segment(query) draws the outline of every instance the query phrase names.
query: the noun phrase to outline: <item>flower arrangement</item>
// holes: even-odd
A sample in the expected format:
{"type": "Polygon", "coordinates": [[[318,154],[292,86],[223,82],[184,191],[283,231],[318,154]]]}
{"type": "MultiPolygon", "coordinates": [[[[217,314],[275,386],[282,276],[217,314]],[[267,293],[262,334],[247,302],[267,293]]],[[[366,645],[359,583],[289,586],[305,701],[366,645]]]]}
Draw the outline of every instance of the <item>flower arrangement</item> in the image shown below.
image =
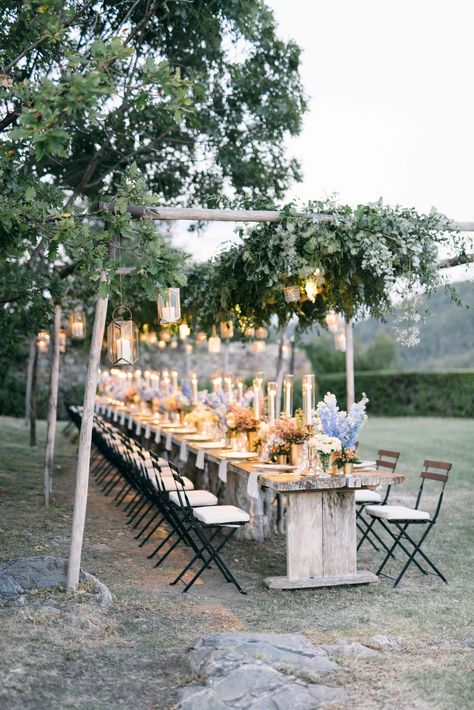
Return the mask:
{"type": "Polygon", "coordinates": [[[304,423],[301,410],[297,410],[295,418],[289,418],[283,417],[279,419],[271,426],[267,424],[261,424],[259,430],[257,443],[261,444],[267,448],[269,456],[272,461],[276,456],[287,455],[291,452],[291,445],[304,443],[309,437],[309,429],[304,423]]]}
{"type": "Polygon", "coordinates": [[[323,433],[331,437],[337,437],[340,441],[341,446],[338,448],[353,449],[357,441],[360,430],[364,425],[368,418],[365,412],[366,404],[369,401],[364,392],[361,400],[353,405],[348,413],[339,409],[335,395],[328,392],[325,396],[323,401],[318,403],[316,413],[319,418],[319,425],[323,433]]]}
{"type": "Polygon", "coordinates": [[[328,435],[322,432],[317,432],[310,437],[308,444],[315,449],[322,463],[324,470],[328,468],[331,456],[334,453],[341,450],[341,442],[337,437],[328,435]]]}
{"type": "Polygon", "coordinates": [[[199,402],[191,411],[186,414],[185,419],[185,423],[195,427],[197,429],[206,424],[217,425],[219,421],[217,414],[209,407],[199,402]]]}
{"type": "Polygon", "coordinates": [[[347,464],[354,464],[361,463],[357,456],[357,449],[351,448],[342,447],[340,451],[335,452],[334,456],[336,464],[339,468],[347,464]]]}
{"type": "Polygon", "coordinates": [[[191,408],[191,404],[189,400],[181,393],[176,393],[163,398],[160,401],[160,407],[163,411],[173,413],[185,412],[189,412],[191,408]]]}
{"type": "Polygon", "coordinates": [[[203,393],[202,400],[203,404],[212,409],[215,414],[218,418],[219,425],[223,427],[227,426],[226,421],[229,410],[229,405],[223,390],[216,392],[209,393],[205,390],[203,393]]]}
{"type": "Polygon", "coordinates": [[[123,401],[127,404],[137,403],[141,400],[137,390],[136,386],[132,386],[125,390],[123,397],[123,401]]]}
{"type": "Polygon", "coordinates": [[[245,406],[235,403],[231,403],[229,407],[229,411],[226,418],[226,423],[227,427],[230,431],[238,433],[251,431],[255,429],[255,422],[252,410],[249,406],[245,406]]]}

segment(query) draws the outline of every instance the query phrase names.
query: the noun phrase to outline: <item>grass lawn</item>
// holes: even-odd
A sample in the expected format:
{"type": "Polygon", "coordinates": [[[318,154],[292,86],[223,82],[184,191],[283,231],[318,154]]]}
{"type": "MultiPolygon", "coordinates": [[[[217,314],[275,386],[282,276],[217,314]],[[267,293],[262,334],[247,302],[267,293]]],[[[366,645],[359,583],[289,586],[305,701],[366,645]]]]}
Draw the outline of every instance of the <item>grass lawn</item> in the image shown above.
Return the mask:
{"type": "MultiPolygon", "coordinates": [[[[472,615],[474,607],[471,547],[473,542],[472,515],[474,500],[472,480],[471,454],[474,420],[373,417],[361,437],[361,454],[370,459],[379,447],[401,450],[399,470],[408,474],[408,482],[393,492],[394,500],[410,504],[417,489],[419,472],[424,457],[450,461],[454,464],[439,521],[426,548],[451,583],[447,586],[437,579],[420,575],[413,566],[397,591],[384,579],[378,585],[283,592],[265,590],[262,577],[285,572],[284,539],[261,544],[235,541],[226,553],[233,569],[250,594],[238,595],[212,571],[186,597],[168,583],[185,559],[181,553],[156,570],[145,556],[152,547],[138,548],[121,512],[91,484],[83,566],[107,584],[116,598],[108,613],[98,613],[80,600],[64,594],[47,596],[46,604],[60,610],[57,615],[45,613],[38,599],[32,598],[24,605],[0,606],[0,708],[172,708],[168,687],[190,679],[178,677],[170,655],[201,634],[225,630],[301,632],[318,643],[344,638],[369,644],[376,633],[400,640],[401,651],[368,658],[344,658],[342,671],[325,683],[345,686],[351,701],[338,708],[474,708],[472,615]],[[73,618],[81,615],[90,621],[76,625],[73,618]]],[[[0,417],[0,561],[33,554],[67,555],[74,484],[75,446],[59,433],[54,503],[47,511],[41,506],[44,424],[39,425],[40,444],[36,450],[27,446],[27,430],[22,421],[0,417]]],[[[379,558],[368,546],[361,550],[359,567],[374,570],[379,558]]]]}

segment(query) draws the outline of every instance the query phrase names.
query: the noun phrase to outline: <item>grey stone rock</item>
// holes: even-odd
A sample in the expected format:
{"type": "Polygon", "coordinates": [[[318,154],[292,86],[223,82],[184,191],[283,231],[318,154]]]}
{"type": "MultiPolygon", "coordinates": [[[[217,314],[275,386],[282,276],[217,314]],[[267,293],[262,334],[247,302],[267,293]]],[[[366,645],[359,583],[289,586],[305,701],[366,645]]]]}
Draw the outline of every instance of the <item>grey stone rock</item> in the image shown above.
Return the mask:
{"type": "Polygon", "coordinates": [[[390,638],[386,636],[382,635],[375,635],[370,638],[369,641],[372,644],[384,650],[393,651],[402,651],[402,637],[396,637],[390,638]]]}
{"type": "Polygon", "coordinates": [[[327,651],[319,646],[315,646],[304,636],[297,634],[219,633],[206,636],[198,640],[186,649],[183,655],[192,672],[199,676],[200,683],[188,686],[179,691],[177,706],[178,710],[290,710],[315,710],[336,702],[343,702],[347,697],[343,688],[333,688],[314,682],[313,676],[339,670],[338,664],[327,657],[327,651]],[[297,677],[303,671],[304,678],[297,677]]]}
{"type": "MultiPolygon", "coordinates": [[[[9,600],[14,600],[29,592],[39,589],[56,589],[66,585],[67,575],[67,559],[59,557],[46,555],[21,558],[11,561],[0,566],[0,599],[9,600]]],[[[95,601],[101,606],[106,607],[112,603],[112,595],[106,586],[92,575],[81,570],[80,577],[81,582],[88,581],[94,590],[95,601]]]]}
{"type": "Polygon", "coordinates": [[[100,629],[98,625],[93,622],[86,616],[81,615],[69,614],[65,620],[70,626],[80,628],[84,630],[92,631],[96,631],[100,629]]]}

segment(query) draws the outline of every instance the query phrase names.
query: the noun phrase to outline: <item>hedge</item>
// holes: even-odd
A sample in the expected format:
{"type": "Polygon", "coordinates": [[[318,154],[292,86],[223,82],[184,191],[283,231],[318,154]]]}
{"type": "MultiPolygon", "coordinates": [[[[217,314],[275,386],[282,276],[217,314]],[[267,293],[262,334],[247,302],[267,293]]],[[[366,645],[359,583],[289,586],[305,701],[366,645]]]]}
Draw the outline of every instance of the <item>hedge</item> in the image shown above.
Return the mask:
{"type": "MultiPolygon", "coordinates": [[[[364,391],[369,398],[368,412],[373,415],[396,416],[423,416],[474,417],[474,370],[467,371],[435,372],[364,372],[356,373],[355,380],[356,400],[360,399],[364,391]]],[[[346,398],[345,387],[345,375],[341,373],[322,375],[318,379],[319,397],[330,391],[335,394],[341,406],[345,407],[346,398]]]]}
{"type": "MultiPolygon", "coordinates": [[[[25,404],[26,386],[25,381],[17,377],[7,375],[0,386],[0,415],[19,417],[25,417],[25,404]]],[[[70,403],[75,404],[82,404],[84,392],[84,385],[74,385],[65,389],[61,388],[58,393],[58,419],[67,419],[66,405],[70,403]]],[[[38,388],[36,404],[38,419],[46,419],[47,413],[47,408],[48,392],[46,388],[38,388]]]]}

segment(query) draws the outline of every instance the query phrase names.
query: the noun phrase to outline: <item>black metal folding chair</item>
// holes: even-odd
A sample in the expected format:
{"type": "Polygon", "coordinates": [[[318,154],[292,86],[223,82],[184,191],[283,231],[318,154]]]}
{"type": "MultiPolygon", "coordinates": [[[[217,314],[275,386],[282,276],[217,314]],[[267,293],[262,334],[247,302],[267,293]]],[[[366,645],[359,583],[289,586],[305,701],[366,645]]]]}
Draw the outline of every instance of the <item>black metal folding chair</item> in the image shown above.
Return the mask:
{"type": "MultiPolygon", "coordinates": [[[[381,547],[387,551],[388,549],[384,540],[378,535],[376,531],[368,530],[369,524],[364,515],[364,510],[367,505],[385,505],[389,497],[391,486],[387,485],[384,497],[377,491],[362,488],[355,491],[356,511],[356,524],[358,529],[362,535],[357,546],[358,550],[366,539],[375,550],[379,551],[381,547]]],[[[378,457],[376,461],[376,470],[388,470],[394,473],[400,456],[400,452],[382,449],[378,450],[378,457]]]]}
{"type": "Polygon", "coordinates": [[[224,561],[220,553],[238,529],[249,522],[250,516],[243,510],[233,505],[218,505],[198,507],[194,508],[191,504],[182,477],[173,470],[173,475],[176,485],[176,491],[180,508],[184,513],[183,521],[188,527],[190,533],[194,533],[198,546],[193,557],[179,574],[170,584],[176,585],[192,567],[200,560],[201,565],[183,589],[183,593],[187,592],[202,574],[214,562],[227,582],[234,584],[240,593],[247,594],[241,586],[224,561]],[[224,533],[217,545],[215,541],[219,533],[224,533]]]}
{"type": "Polygon", "coordinates": [[[380,505],[366,506],[365,511],[371,518],[368,528],[368,534],[372,533],[374,524],[377,520],[383,528],[392,538],[393,542],[377,571],[376,575],[381,575],[382,571],[395,550],[400,549],[406,556],[406,561],[396,578],[384,575],[394,580],[394,588],[398,585],[412,562],[424,575],[433,574],[439,577],[447,584],[447,580],[421,548],[433,526],[436,524],[443,498],[445,487],[452,464],[444,462],[429,460],[424,460],[424,469],[421,473],[421,482],[414,508],[392,505],[380,505]],[[419,509],[424,490],[426,480],[433,480],[443,483],[441,488],[434,514],[419,509]],[[419,540],[414,540],[410,533],[413,525],[426,526],[419,540]],[[420,558],[431,568],[431,572],[427,571],[416,558],[420,558]]]}

